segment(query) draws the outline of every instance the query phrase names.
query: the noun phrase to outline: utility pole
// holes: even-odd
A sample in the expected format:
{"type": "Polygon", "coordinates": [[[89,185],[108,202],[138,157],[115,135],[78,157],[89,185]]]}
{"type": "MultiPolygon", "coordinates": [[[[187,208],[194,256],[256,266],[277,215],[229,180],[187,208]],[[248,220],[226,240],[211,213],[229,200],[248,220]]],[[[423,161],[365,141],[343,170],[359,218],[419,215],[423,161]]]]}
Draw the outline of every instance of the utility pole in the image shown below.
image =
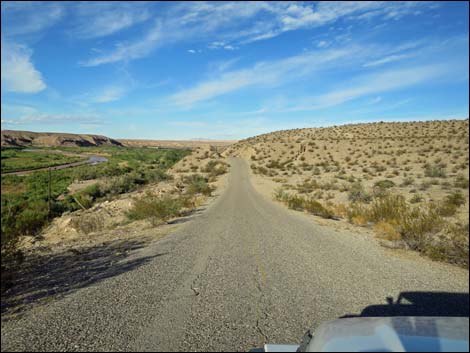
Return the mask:
{"type": "Polygon", "coordinates": [[[50,218],[51,212],[51,167],[49,167],[48,184],[48,215],[50,218]]]}

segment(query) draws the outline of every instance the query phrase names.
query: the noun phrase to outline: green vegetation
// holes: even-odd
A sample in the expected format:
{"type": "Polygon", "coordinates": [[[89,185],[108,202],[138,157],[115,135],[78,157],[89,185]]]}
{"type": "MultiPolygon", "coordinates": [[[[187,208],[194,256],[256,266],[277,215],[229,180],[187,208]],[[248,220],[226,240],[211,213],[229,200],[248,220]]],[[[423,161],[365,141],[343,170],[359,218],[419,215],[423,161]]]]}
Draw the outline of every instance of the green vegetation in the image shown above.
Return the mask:
{"type": "Polygon", "coordinates": [[[202,171],[206,173],[208,173],[210,179],[214,180],[217,176],[222,175],[226,173],[228,168],[226,163],[221,161],[215,161],[213,160],[208,162],[206,166],[202,171]]]}
{"type": "Polygon", "coordinates": [[[212,191],[211,187],[209,186],[207,178],[206,178],[201,175],[197,174],[192,174],[194,175],[186,176],[184,179],[184,183],[187,184],[187,193],[190,195],[194,195],[200,193],[206,196],[210,196],[212,191]]]}
{"type": "Polygon", "coordinates": [[[160,197],[154,195],[148,194],[143,197],[134,201],[133,208],[129,211],[128,216],[131,220],[149,219],[152,225],[157,225],[163,221],[167,221],[171,218],[179,215],[184,204],[184,201],[182,197],[175,198],[170,196],[160,197]]]}
{"type": "Polygon", "coordinates": [[[60,149],[67,151],[78,153],[86,152],[106,155],[108,162],[97,165],[85,165],[73,168],[52,171],[51,196],[51,207],[49,213],[48,202],[48,171],[39,171],[25,176],[7,175],[2,175],[1,182],[2,191],[1,204],[1,237],[2,251],[5,247],[13,246],[18,235],[26,234],[35,235],[53,217],[60,216],[63,212],[76,210],[82,207],[89,208],[98,200],[108,198],[137,189],[142,185],[163,180],[169,176],[164,172],[190,152],[185,150],[111,147],[89,148],[72,147],[60,149]],[[97,183],[71,196],[67,190],[68,186],[78,180],[92,180],[98,179],[97,183]]]}
{"type": "Polygon", "coordinates": [[[184,209],[191,210],[195,207],[197,195],[211,196],[212,190],[208,183],[208,179],[198,174],[194,174],[189,176],[184,177],[183,181],[185,185],[185,192],[176,196],[166,196],[160,197],[148,193],[144,196],[135,200],[131,209],[128,214],[129,219],[136,220],[148,219],[153,225],[157,225],[181,214],[184,209]]]}
{"type": "Polygon", "coordinates": [[[32,150],[15,148],[1,148],[1,172],[3,173],[20,171],[29,170],[70,163],[72,163],[85,160],[88,157],[68,156],[53,150],[43,149],[32,150]]]}
{"type": "Polygon", "coordinates": [[[427,164],[425,166],[425,173],[424,173],[426,177],[437,178],[446,178],[447,174],[446,172],[446,168],[445,164],[440,163],[438,164],[433,165],[427,164]]]}

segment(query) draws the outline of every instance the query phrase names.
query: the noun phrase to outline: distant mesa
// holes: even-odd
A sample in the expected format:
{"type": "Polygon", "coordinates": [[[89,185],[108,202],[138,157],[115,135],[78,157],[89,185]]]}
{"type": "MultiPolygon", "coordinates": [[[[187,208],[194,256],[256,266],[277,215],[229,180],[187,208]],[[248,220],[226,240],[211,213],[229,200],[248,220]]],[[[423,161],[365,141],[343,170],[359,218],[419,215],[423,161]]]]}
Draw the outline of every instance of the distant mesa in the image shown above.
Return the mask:
{"type": "Polygon", "coordinates": [[[27,147],[31,146],[44,147],[54,147],[65,146],[70,147],[101,146],[123,146],[121,142],[105,136],[98,135],[80,134],[38,132],[7,130],[1,130],[1,147],[27,147]]]}

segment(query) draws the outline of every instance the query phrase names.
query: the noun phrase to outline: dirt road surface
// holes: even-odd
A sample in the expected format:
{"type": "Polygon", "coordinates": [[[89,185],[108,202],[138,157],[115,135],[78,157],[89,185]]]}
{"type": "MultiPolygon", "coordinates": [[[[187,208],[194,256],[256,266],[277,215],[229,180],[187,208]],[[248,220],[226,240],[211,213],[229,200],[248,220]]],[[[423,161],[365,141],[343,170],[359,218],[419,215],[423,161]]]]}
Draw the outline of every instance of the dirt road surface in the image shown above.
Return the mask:
{"type": "Polygon", "coordinates": [[[317,327],[321,322],[348,315],[363,315],[374,316],[403,314],[468,316],[468,271],[417,257],[402,256],[381,247],[372,239],[318,225],[308,215],[288,210],[257,193],[251,183],[247,163],[239,159],[231,159],[231,171],[225,191],[200,214],[163,239],[135,251],[122,262],[114,265],[120,268],[119,274],[110,267],[97,278],[90,278],[89,284],[64,296],[33,308],[16,318],[2,321],[1,340],[2,350],[137,350],[244,351],[270,343],[298,343],[307,329],[317,327]],[[399,305],[387,305],[387,296],[396,299],[400,296],[406,299],[399,305]]]}

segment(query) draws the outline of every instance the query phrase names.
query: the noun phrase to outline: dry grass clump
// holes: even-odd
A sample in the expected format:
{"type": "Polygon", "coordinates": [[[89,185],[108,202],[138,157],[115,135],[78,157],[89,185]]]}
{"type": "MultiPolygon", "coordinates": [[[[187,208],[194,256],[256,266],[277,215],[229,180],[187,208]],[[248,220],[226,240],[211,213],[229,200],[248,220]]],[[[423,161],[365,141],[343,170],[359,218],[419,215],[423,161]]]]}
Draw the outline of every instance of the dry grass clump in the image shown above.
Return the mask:
{"type": "Polygon", "coordinates": [[[98,214],[88,214],[85,216],[77,217],[73,217],[70,222],[70,225],[74,228],[83,233],[86,234],[102,230],[104,227],[104,220],[102,216],[98,214]]]}
{"type": "MultiPolygon", "coordinates": [[[[353,203],[348,212],[348,218],[352,224],[362,225],[370,223],[375,224],[374,228],[380,237],[390,240],[401,240],[407,248],[421,252],[432,257],[461,265],[468,266],[468,230],[465,234],[465,229],[451,223],[444,218],[448,215],[443,215],[442,209],[431,203],[421,206],[413,206],[401,195],[388,195],[383,197],[374,199],[371,204],[353,203]],[[462,245],[467,247],[462,249],[462,245]]],[[[457,197],[453,196],[445,200],[445,205],[453,205],[454,200],[461,200],[457,197]]]]}
{"type": "Polygon", "coordinates": [[[327,207],[323,205],[319,202],[311,198],[307,198],[300,196],[294,195],[290,195],[280,188],[275,191],[274,197],[275,199],[284,203],[291,209],[302,211],[307,211],[307,212],[320,217],[329,219],[334,218],[334,213],[327,207]]]}
{"type": "Polygon", "coordinates": [[[169,196],[160,197],[150,194],[146,194],[145,196],[139,199],[135,200],[133,206],[128,213],[129,220],[138,220],[147,219],[155,226],[170,219],[179,215],[184,205],[187,201],[182,197],[176,197],[176,198],[169,196]]]}

